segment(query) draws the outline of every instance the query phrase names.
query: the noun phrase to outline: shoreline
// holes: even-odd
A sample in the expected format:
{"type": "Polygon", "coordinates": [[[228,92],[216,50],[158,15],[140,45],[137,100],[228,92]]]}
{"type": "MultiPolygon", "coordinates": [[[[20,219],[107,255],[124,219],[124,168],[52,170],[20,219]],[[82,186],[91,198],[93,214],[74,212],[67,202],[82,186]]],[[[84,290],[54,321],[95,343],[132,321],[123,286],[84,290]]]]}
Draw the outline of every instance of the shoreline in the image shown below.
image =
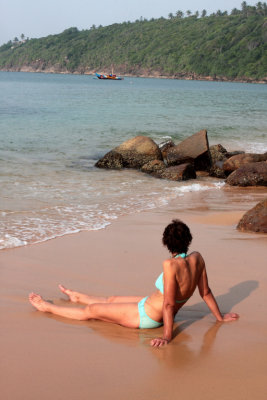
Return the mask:
{"type": "Polygon", "coordinates": [[[142,398],[150,400],[167,398],[173,400],[179,395],[187,398],[224,399],[230,397],[240,400],[244,400],[244,394],[249,398],[266,399],[265,381],[266,367],[265,349],[267,324],[264,308],[266,302],[267,284],[265,263],[266,235],[243,234],[235,230],[234,226],[240,216],[238,211],[206,211],[207,219],[204,223],[198,220],[203,215],[203,211],[178,211],[173,203],[169,206],[122,217],[104,230],[78,233],[35,245],[12,249],[0,253],[2,282],[1,301],[5,311],[2,315],[2,362],[0,367],[3,397],[10,400],[60,398],[71,400],[78,396],[79,400],[93,399],[142,398]],[[175,217],[182,218],[189,226],[194,236],[190,251],[199,250],[206,261],[210,285],[223,312],[233,311],[242,314],[239,321],[227,324],[216,323],[196,291],[192,297],[175,318],[175,338],[165,349],[154,349],[149,346],[150,338],[162,335],[162,328],[151,330],[141,330],[129,329],[99,321],[74,321],[38,312],[32,308],[27,299],[28,292],[34,290],[56,304],[71,306],[57,288],[57,284],[61,283],[71,288],[96,295],[146,295],[154,290],[154,282],[162,267],[162,262],[169,255],[161,243],[162,229],[175,217]],[[204,393],[198,391],[201,384],[204,393]]]}
{"type": "MultiPolygon", "coordinates": [[[[167,203],[161,205],[157,205],[152,208],[147,206],[147,208],[133,211],[128,210],[127,213],[119,215],[108,223],[97,229],[75,229],[58,234],[54,232],[54,234],[46,238],[40,239],[30,242],[24,241],[17,237],[11,237],[15,244],[0,248],[0,252],[7,251],[15,249],[38,245],[70,236],[89,233],[105,231],[107,229],[112,229],[113,225],[120,223],[124,218],[136,216],[143,213],[154,212],[159,212],[163,213],[175,207],[178,213],[190,213],[195,217],[194,221],[201,224],[229,225],[234,217],[236,226],[245,213],[266,197],[266,188],[262,186],[256,187],[234,187],[221,185],[222,187],[212,187],[208,190],[190,191],[186,192],[182,195],[169,199],[167,203]],[[215,208],[218,202],[222,202],[218,209],[215,208]],[[249,197],[241,201],[244,194],[249,197]],[[237,202],[239,204],[238,208],[232,206],[237,202]],[[201,204],[205,204],[204,208],[201,204]],[[217,222],[213,222],[217,219],[217,222]]],[[[220,183],[221,179],[213,178],[215,182],[220,183]]],[[[205,187],[206,181],[195,183],[200,185],[202,183],[205,187]]],[[[253,233],[256,235],[261,235],[261,233],[253,233]]]]}
{"type": "MultiPolygon", "coordinates": [[[[176,75],[163,75],[157,71],[146,73],[142,72],[134,74],[128,73],[121,73],[118,71],[117,75],[126,78],[148,78],[163,79],[186,80],[198,81],[223,82],[240,83],[263,84],[267,84],[267,78],[259,80],[248,78],[234,78],[205,76],[200,75],[193,73],[179,73],[176,75]]],[[[82,72],[78,70],[73,72],[65,70],[57,69],[54,67],[50,67],[46,69],[26,66],[17,67],[6,69],[0,69],[1,72],[12,72],[35,73],[53,74],[66,75],[83,75],[94,76],[98,70],[90,70],[82,72]]]]}

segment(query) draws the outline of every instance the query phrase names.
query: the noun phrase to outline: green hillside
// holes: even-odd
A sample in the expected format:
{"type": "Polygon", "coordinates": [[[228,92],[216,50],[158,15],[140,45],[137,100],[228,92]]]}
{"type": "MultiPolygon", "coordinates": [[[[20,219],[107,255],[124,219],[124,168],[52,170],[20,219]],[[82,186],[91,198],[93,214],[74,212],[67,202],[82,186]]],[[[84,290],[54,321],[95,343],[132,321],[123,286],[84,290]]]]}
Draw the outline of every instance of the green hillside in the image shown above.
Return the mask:
{"type": "Polygon", "coordinates": [[[219,11],[214,15],[198,17],[198,13],[184,17],[177,12],[176,16],[170,14],[168,19],[163,18],[115,24],[105,27],[92,27],[88,30],[80,31],[76,28],[71,28],[58,35],[52,35],[44,38],[10,42],[0,47],[0,70],[23,70],[53,72],[88,73],[98,70],[110,72],[112,64],[116,73],[124,74],[147,75],[196,78],[201,77],[236,79],[267,80],[267,10],[266,3],[258,3],[256,7],[247,6],[245,10],[233,10],[231,15],[219,11]]]}

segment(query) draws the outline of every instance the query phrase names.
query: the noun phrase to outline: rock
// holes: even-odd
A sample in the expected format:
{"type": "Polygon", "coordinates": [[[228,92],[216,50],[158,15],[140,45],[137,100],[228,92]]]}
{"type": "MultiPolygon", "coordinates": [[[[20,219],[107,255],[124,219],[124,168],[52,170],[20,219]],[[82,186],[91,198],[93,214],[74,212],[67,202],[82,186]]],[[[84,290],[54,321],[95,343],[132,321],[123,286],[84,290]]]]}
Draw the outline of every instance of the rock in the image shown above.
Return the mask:
{"type": "Polygon", "coordinates": [[[151,173],[159,171],[166,169],[166,167],[165,163],[161,160],[154,160],[147,163],[141,167],[141,171],[147,173],[151,173]]]}
{"type": "Polygon", "coordinates": [[[209,147],[211,158],[212,160],[216,161],[220,161],[224,159],[228,153],[226,149],[220,144],[216,144],[218,145],[213,145],[209,147]]]}
{"type": "Polygon", "coordinates": [[[233,172],[229,175],[226,181],[229,185],[238,186],[267,186],[267,162],[262,162],[250,163],[242,166],[233,172]]]}
{"type": "Polygon", "coordinates": [[[216,145],[210,146],[209,150],[210,150],[211,161],[210,176],[212,176],[225,179],[226,175],[223,169],[223,164],[227,159],[227,150],[221,145],[220,144],[216,145]]]}
{"type": "Polygon", "coordinates": [[[166,159],[167,150],[170,148],[175,146],[174,142],[172,140],[169,140],[165,141],[159,144],[159,147],[161,151],[163,159],[166,159]]]}
{"type": "Polygon", "coordinates": [[[191,136],[183,141],[177,145],[167,150],[166,159],[169,166],[177,165],[185,163],[189,163],[193,164],[196,170],[209,170],[210,166],[211,166],[210,162],[209,143],[208,145],[207,130],[202,130],[197,133],[191,136]]]}
{"type": "Polygon", "coordinates": [[[213,162],[212,168],[211,166],[209,175],[215,177],[225,179],[228,177],[223,169],[223,165],[224,161],[218,161],[214,163],[213,162]]]}
{"type": "Polygon", "coordinates": [[[199,178],[204,177],[208,177],[210,175],[208,171],[196,171],[196,177],[199,178]]]}
{"type": "Polygon", "coordinates": [[[151,138],[143,136],[138,136],[133,138],[126,141],[119,146],[113,150],[117,152],[122,155],[124,162],[125,167],[132,168],[141,168],[145,164],[150,161],[155,160],[162,160],[161,152],[158,146],[151,138]]]}
{"type": "Polygon", "coordinates": [[[152,173],[152,175],[159,178],[171,180],[176,181],[187,180],[196,178],[196,173],[191,163],[184,163],[186,164],[182,164],[175,166],[168,167],[164,169],[152,173]]]}
{"type": "Polygon", "coordinates": [[[110,151],[94,165],[99,168],[114,169],[121,169],[124,167],[123,158],[120,154],[113,151],[110,151]]]}
{"type": "MultiPolygon", "coordinates": [[[[138,169],[148,162],[156,159],[158,160],[162,160],[161,152],[157,144],[151,139],[147,137],[143,136],[137,136],[126,141],[108,153],[103,157],[104,159],[115,158],[114,153],[118,154],[122,157],[123,163],[123,167],[130,168],[136,168],[138,169]]],[[[103,158],[96,163],[96,166],[102,165],[104,164],[103,168],[111,168],[108,166],[114,164],[107,161],[103,162],[103,158]]]]}
{"type": "Polygon", "coordinates": [[[246,153],[243,151],[231,151],[233,152],[228,152],[226,153],[226,157],[229,158],[235,155],[244,154],[246,153]]]}
{"type": "Polygon", "coordinates": [[[234,155],[224,162],[223,167],[224,171],[228,172],[228,173],[233,171],[237,169],[246,164],[251,163],[259,162],[267,160],[267,153],[263,154],[262,154],[243,153],[245,154],[242,154],[234,155]]]}
{"type": "Polygon", "coordinates": [[[246,213],[244,215],[239,222],[237,226],[237,229],[241,231],[249,231],[256,232],[267,233],[267,198],[266,198],[246,213]]]}

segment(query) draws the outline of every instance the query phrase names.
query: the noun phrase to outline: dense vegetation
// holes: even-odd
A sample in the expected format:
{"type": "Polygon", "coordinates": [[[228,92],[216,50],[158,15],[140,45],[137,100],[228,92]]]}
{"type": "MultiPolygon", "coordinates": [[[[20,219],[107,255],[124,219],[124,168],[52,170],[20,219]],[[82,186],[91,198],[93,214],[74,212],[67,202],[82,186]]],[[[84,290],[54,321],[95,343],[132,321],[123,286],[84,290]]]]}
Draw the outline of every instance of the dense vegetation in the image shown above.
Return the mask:
{"type": "Polygon", "coordinates": [[[112,64],[116,73],[125,74],[155,74],[175,77],[190,76],[195,77],[199,76],[224,77],[230,79],[251,79],[256,80],[267,79],[267,8],[266,3],[258,3],[253,7],[243,2],[241,10],[233,9],[230,15],[221,11],[208,16],[204,9],[202,13],[196,12],[193,16],[189,9],[184,17],[182,11],[177,11],[176,15],[171,14],[166,18],[146,20],[142,18],[134,22],[126,22],[105,27],[97,27],[93,26],[88,30],[80,31],[76,28],[67,29],[63,33],[39,39],[30,39],[19,41],[17,38],[0,47],[0,70],[28,70],[80,73],[90,72],[94,70],[110,71],[112,64]]]}

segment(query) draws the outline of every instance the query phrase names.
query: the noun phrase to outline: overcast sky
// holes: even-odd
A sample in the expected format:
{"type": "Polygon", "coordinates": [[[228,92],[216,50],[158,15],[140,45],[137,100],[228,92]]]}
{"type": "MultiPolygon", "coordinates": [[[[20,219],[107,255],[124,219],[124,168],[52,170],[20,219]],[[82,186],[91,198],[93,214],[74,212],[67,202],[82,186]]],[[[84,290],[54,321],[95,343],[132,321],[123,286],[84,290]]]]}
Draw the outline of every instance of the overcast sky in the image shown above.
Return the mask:
{"type": "MultiPolygon", "coordinates": [[[[178,9],[184,11],[189,10],[193,12],[206,9],[208,14],[219,10],[217,9],[230,11],[234,8],[241,8],[241,0],[204,0],[200,1],[194,0],[118,0],[111,1],[105,0],[43,0],[0,0],[0,45],[21,35],[23,33],[25,37],[36,38],[58,33],[70,27],[77,27],[79,30],[84,29],[89,29],[93,24],[106,26],[114,23],[118,23],[130,20],[134,21],[142,16],[148,19],[162,17],[168,17],[169,12],[175,14],[178,9]]],[[[250,5],[255,5],[258,1],[246,1],[250,5]]]]}

